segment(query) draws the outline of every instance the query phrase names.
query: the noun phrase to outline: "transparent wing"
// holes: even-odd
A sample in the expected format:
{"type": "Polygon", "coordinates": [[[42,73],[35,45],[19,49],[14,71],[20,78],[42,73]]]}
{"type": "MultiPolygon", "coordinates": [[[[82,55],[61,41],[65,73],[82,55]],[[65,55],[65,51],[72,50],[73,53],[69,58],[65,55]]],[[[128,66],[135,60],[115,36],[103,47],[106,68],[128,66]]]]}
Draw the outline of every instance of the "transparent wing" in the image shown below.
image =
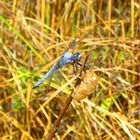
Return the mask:
{"type": "Polygon", "coordinates": [[[49,89],[52,79],[53,75],[52,75],[48,78],[47,91],[46,91],[48,94],[49,89]]]}
{"type": "Polygon", "coordinates": [[[91,30],[90,31],[86,33],[77,41],[76,40],[78,35],[76,36],[70,45],[64,52],[62,55],[68,51],[69,50],[73,48],[78,44],[89,34],[91,30]]]}

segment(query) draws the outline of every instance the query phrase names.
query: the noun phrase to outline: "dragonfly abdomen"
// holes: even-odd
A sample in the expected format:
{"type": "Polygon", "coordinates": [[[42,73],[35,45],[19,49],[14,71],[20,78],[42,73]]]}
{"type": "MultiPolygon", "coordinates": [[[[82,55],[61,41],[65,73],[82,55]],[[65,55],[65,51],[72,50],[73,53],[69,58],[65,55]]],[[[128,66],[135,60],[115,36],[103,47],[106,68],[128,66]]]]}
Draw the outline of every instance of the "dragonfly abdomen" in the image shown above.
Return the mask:
{"type": "Polygon", "coordinates": [[[33,88],[36,88],[37,87],[44,81],[53,74],[53,72],[57,70],[58,69],[56,64],[55,63],[51,69],[50,69],[48,73],[43,76],[40,80],[33,85],[33,88]]]}

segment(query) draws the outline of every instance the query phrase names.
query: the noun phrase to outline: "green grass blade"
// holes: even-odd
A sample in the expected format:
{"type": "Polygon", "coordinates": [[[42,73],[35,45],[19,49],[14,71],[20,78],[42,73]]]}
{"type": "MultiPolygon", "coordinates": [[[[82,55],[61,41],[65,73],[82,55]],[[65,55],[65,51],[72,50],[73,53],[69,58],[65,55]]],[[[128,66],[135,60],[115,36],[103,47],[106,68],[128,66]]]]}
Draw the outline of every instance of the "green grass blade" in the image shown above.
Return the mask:
{"type": "Polygon", "coordinates": [[[44,61],[43,59],[32,46],[19,32],[5,19],[1,14],[0,16],[0,20],[2,20],[14,33],[27,45],[34,53],[43,63],[44,61]]]}

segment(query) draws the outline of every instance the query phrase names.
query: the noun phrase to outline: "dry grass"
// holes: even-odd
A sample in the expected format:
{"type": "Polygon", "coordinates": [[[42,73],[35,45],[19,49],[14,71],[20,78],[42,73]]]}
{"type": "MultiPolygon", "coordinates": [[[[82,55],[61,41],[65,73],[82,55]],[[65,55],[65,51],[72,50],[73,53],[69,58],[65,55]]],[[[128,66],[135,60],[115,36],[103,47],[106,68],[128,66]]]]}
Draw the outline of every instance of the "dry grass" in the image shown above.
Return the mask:
{"type": "Polygon", "coordinates": [[[100,140],[104,139],[117,140],[140,140],[140,42],[139,38],[140,34],[140,12],[139,1],[124,1],[120,0],[114,1],[109,0],[107,1],[100,0],[95,1],[89,0],[70,0],[65,2],[60,0],[56,1],[47,0],[23,1],[14,0],[12,1],[4,0],[0,2],[0,80],[0,140],[10,139],[15,140],[19,139],[24,140],[30,139],[31,140],[49,139],[53,129],[58,129],[53,137],[56,140],[62,139],[85,140],[100,140]],[[83,63],[87,55],[90,55],[86,64],[86,70],[96,73],[100,80],[98,85],[91,95],[80,101],[73,100],[69,95],[71,91],[75,91],[74,86],[76,78],[72,70],[72,66],[67,66],[61,71],[54,74],[50,89],[48,94],[46,94],[47,79],[42,85],[35,89],[32,89],[33,84],[49,70],[56,60],[63,52],[74,38],[77,34],[80,37],[89,30],[94,30],[79,43],[72,51],[79,51],[82,55],[81,63],[83,63]],[[57,117],[61,123],[56,123],[57,117]],[[63,109],[71,104],[69,108],[63,109]],[[57,115],[63,111],[63,114],[57,115]]]}

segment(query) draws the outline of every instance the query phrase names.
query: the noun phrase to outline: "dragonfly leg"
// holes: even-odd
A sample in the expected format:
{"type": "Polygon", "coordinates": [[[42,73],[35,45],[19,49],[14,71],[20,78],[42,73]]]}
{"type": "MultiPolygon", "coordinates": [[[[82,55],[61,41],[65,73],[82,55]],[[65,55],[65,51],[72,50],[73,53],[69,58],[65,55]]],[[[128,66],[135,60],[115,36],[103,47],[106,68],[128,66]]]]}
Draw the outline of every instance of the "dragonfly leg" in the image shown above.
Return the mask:
{"type": "MultiPolygon", "coordinates": [[[[78,77],[77,73],[78,71],[78,66],[76,62],[74,65],[73,63],[73,70],[74,74],[78,77]]],[[[80,64],[80,66],[81,66],[81,65],[80,64]]]]}
{"type": "Polygon", "coordinates": [[[77,68],[75,64],[71,65],[73,66],[73,72],[77,77],[76,72],[77,68]]]}
{"type": "Polygon", "coordinates": [[[89,55],[87,55],[83,64],[80,64],[80,63],[76,61],[73,65],[73,71],[76,76],[77,76],[76,73],[78,70],[78,65],[81,66],[82,66],[82,68],[80,72],[80,76],[82,73],[82,71],[85,71],[87,61],[89,57],[89,55]]]}
{"type": "Polygon", "coordinates": [[[80,66],[84,66],[83,65],[76,61],[75,63],[80,66]]]}

